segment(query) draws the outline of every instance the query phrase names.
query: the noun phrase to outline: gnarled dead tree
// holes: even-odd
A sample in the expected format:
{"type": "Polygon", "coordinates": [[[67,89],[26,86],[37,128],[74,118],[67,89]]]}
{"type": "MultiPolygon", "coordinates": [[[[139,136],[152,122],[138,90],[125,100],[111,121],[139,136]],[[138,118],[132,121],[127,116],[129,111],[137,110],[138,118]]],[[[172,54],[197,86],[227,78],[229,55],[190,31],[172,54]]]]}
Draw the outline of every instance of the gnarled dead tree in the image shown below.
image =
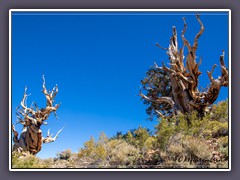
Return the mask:
{"type": "Polygon", "coordinates": [[[38,153],[41,149],[42,145],[42,143],[47,143],[54,142],[58,136],[58,135],[62,130],[63,129],[59,130],[55,137],[51,137],[54,135],[50,134],[50,130],[48,130],[48,133],[46,137],[43,137],[42,134],[41,125],[45,124],[46,126],[47,122],[46,121],[51,113],[54,112],[56,119],[57,117],[56,111],[57,111],[59,107],[59,104],[53,105],[54,99],[56,95],[58,92],[58,86],[56,85],[53,89],[52,91],[47,91],[46,87],[45,86],[45,79],[43,75],[43,89],[42,91],[45,96],[47,101],[46,106],[45,108],[38,108],[37,104],[36,103],[32,103],[32,104],[29,108],[27,105],[27,97],[30,95],[27,95],[27,88],[25,88],[24,95],[19,107],[17,107],[17,113],[16,111],[17,119],[17,123],[19,123],[23,125],[23,129],[19,137],[14,125],[12,125],[13,136],[13,140],[14,144],[13,147],[13,151],[23,152],[24,151],[28,152],[34,155],[38,153]]]}
{"type": "Polygon", "coordinates": [[[195,110],[199,113],[199,116],[203,116],[205,111],[217,98],[222,86],[228,86],[228,71],[224,62],[224,50],[220,57],[221,75],[216,79],[213,78],[212,74],[216,65],[215,63],[212,70],[207,72],[210,82],[210,87],[206,91],[200,92],[198,89],[200,72],[199,67],[201,63],[201,57],[198,63],[196,61],[197,57],[196,52],[198,48],[198,41],[204,30],[204,26],[200,19],[199,15],[195,15],[200,25],[200,30],[195,37],[193,45],[191,45],[184,35],[187,29],[185,18],[183,18],[184,24],[184,28],[181,33],[181,38],[183,42],[183,46],[179,49],[177,36],[177,32],[175,27],[172,28],[173,34],[170,40],[170,44],[168,48],[163,48],[157,42],[157,46],[167,51],[167,55],[169,56],[170,63],[170,67],[166,67],[163,62],[161,68],[155,63],[154,67],[151,67],[146,76],[141,82],[143,86],[143,90],[146,91],[146,95],[142,93],[142,88],[140,94],[145,104],[149,105],[146,111],[150,116],[150,120],[155,114],[159,117],[171,117],[175,115],[179,112],[184,113],[189,113],[195,110]],[[188,51],[186,58],[184,56],[184,50],[185,46],[188,51]]]}

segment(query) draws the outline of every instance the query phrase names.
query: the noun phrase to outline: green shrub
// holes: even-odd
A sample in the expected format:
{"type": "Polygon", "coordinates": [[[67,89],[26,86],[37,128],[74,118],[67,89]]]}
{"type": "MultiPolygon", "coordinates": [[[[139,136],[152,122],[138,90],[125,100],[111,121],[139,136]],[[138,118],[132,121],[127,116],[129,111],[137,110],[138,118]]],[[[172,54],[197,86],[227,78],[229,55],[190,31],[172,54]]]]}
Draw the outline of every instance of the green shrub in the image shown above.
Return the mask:
{"type": "Polygon", "coordinates": [[[214,104],[212,107],[211,119],[221,122],[228,122],[228,100],[224,101],[222,101],[217,104],[214,104]]]}
{"type": "Polygon", "coordinates": [[[160,122],[156,127],[157,131],[158,145],[159,146],[161,150],[166,151],[168,147],[169,143],[169,141],[170,137],[176,133],[178,133],[175,130],[176,125],[173,123],[168,122],[168,120],[163,118],[160,122]]]}
{"type": "Polygon", "coordinates": [[[90,157],[94,156],[95,152],[94,153],[96,145],[93,137],[91,137],[90,140],[84,143],[84,148],[81,148],[78,153],[78,157],[80,158],[86,156],[90,157]]]}
{"type": "Polygon", "coordinates": [[[85,146],[78,151],[78,156],[84,163],[87,158],[91,165],[90,167],[114,167],[118,168],[143,167],[148,167],[150,166],[160,168],[188,168],[225,167],[228,160],[228,110],[227,101],[213,106],[210,112],[206,113],[204,117],[199,117],[197,112],[193,112],[189,114],[180,114],[173,118],[169,119],[161,118],[155,129],[155,135],[152,135],[148,129],[140,127],[137,129],[131,130],[124,134],[120,132],[112,138],[108,139],[104,133],[102,133],[97,141],[92,138],[83,145],[85,146]],[[219,152],[222,163],[218,164],[214,161],[212,152],[213,150],[219,152]],[[213,148],[213,144],[216,144],[217,141],[217,146],[213,148]]]}
{"type": "Polygon", "coordinates": [[[141,151],[145,151],[148,147],[146,146],[150,146],[150,141],[153,141],[154,136],[153,138],[151,135],[151,134],[150,130],[147,129],[140,126],[136,129],[131,130],[126,133],[127,134],[120,133],[118,132],[114,139],[120,139],[125,141],[131,145],[135,146],[135,147],[140,149],[141,151]],[[151,139],[148,139],[149,138],[151,139]]]}
{"type": "Polygon", "coordinates": [[[144,147],[148,150],[155,149],[155,148],[157,145],[157,138],[153,136],[151,136],[147,138],[144,144],[144,147]]]}
{"type": "Polygon", "coordinates": [[[84,144],[84,148],[81,148],[78,153],[78,158],[90,158],[89,162],[90,161],[94,163],[91,163],[96,165],[100,168],[103,167],[124,167],[132,165],[134,165],[135,160],[136,161],[139,154],[139,150],[122,139],[107,139],[106,135],[103,132],[96,143],[93,138],[92,138],[84,144]]]}
{"type": "Polygon", "coordinates": [[[228,123],[226,122],[220,123],[222,122],[216,121],[209,121],[207,125],[205,127],[203,133],[204,136],[209,139],[209,138],[213,137],[214,138],[222,136],[227,136],[228,134],[228,123]]]}
{"type": "Polygon", "coordinates": [[[229,147],[228,140],[228,136],[224,136],[226,137],[220,137],[217,141],[219,148],[220,153],[224,156],[222,157],[225,158],[227,160],[229,156],[228,154],[230,153],[228,151],[229,147]]]}
{"type": "Polygon", "coordinates": [[[12,168],[24,168],[28,169],[29,168],[48,168],[49,166],[49,164],[45,164],[44,161],[43,161],[35,156],[28,153],[24,153],[12,152],[12,168]]]}
{"type": "Polygon", "coordinates": [[[223,136],[225,137],[220,137],[217,141],[220,147],[227,147],[228,145],[228,136],[223,136]]]}

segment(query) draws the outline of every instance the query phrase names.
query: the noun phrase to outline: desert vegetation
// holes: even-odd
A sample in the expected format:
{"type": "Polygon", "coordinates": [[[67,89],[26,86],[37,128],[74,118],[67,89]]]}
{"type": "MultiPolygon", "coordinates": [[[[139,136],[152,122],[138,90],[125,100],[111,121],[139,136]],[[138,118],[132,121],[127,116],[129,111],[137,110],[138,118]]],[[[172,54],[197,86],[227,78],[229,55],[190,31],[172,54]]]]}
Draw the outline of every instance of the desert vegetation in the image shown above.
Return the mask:
{"type": "Polygon", "coordinates": [[[40,128],[51,112],[56,112],[59,105],[53,106],[53,100],[58,90],[57,85],[49,94],[45,89],[45,79],[43,82],[43,91],[47,99],[47,106],[40,111],[36,105],[35,109],[29,108],[25,105],[25,100],[27,96],[25,91],[23,99],[21,103],[22,110],[18,110],[20,122],[25,127],[26,140],[23,147],[18,139],[18,135],[13,126],[14,138],[14,148],[19,150],[12,152],[12,167],[15,168],[228,168],[229,152],[228,100],[223,101],[216,103],[221,87],[227,87],[229,83],[228,80],[228,71],[224,62],[224,50],[220,56],[220,61],[221,75],[215,80],[212,75],[216,65],[213,65],[212,70],[207,72],[210,83],[209,87],[205,90],[201,92],[198,88],[199,84],[199,77],[202,73],[199,69],[202,59],[197,63],[197,59],[196,52],[198,48],[198,41],[204,31],[204,27],[199,15],[195,16],[200,25],[200,29],[193,41],[193,45],[184,37],[187,30],[187,23],[183,17],[184,27],[181,33],[182,46],[179,50],[177,36],[177,29],[173,27],[173,34],[170,40],[170,44],[168,48],[164,48],[158,44],[157,46],[167,51],[170,62],[170,68],[163,63],[161,68],[156,63],[147,71],[146,76],[141,82],[142,86],[139,94],[144,104],[147,106],[146,111],[151,121],[156,116],[158,120],[153,132],[141,126],[137,128],[124,133],[118,132],[114,137],[107,137],[103,131],[98,139],[90,138],[78,152],[73,153],[70,149],[57,153],[56,157],[48,159],[39,159],[34,155],[41,150],[41,143],[54,141],[56,139],[49,136],[42,138],[40,128]],[[35,132],[30,129],[37,128],[38,134],[30,134],[35,132]],[[185,46],[188,52],[185,60],[185,54],[184,52],[185,46]],[[22,154],[25,149],[26,153],[22,154]]]}
{"type": "Polygon", "coordinates": [[[199,118],[196,111],[189,115],[180,114],[176,118],[180,120],[178,125],[163,117],[156,126],[154,132],[142,127],[123,133],[117,133],[112,137],[108,137],[102,132],[98,139],[90,138],[78,152],[73,153],[70,149],[57,153],[55,157],[47,159],[40,159],[31,154],[20,155],[18,152],[13,152],[12,164],[13,168],[228,168],[228,100],[214,104],[206,116],[199,118]],[[186,118],[191,122],[190,127],[187,123],[186,118]]]}

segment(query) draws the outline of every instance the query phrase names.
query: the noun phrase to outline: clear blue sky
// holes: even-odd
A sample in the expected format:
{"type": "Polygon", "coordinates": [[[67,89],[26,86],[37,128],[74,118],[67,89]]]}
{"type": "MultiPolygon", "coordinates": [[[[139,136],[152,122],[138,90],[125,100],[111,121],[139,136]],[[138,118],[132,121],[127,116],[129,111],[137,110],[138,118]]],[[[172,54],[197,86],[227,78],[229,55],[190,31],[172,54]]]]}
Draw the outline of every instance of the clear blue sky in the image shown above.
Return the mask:
{"type": "MultiPolygon", "coordinates": [[[[28,86],[28,93],[32,93],[28,100],[28,106],[33,101],[37,102],[38,106],[45,106],[46,100],[41,91],[42,87],[42,74],[45,74],[47,90],[53,88],[56,83],[60,87],[55,103],[62,103],[58,111],[59,120],[52,115],[48,120],[48,126],[42,126],[44,137],[49,127],[54,134],[65,125],[56,142],[44,145],[38,156],[43,158],[52,157],[62,150],[70,149],[75,153],[92,136],[96,139],[103,130],[109,138],[119,131],[125,132],[139,126],[149,128],[153,130],[158,121],[151,122],[146,120],[147,116],[145,112],[146,107],[137,95],[139,91],[140,80],[144,78],[147,70],[155,61],[160,65],[163,60],[167,65],[168,59],[166,52],[156,47],[156,41],[163,46],[168,47],[170,37],[172,33],[172,26],[176,26],[179,36],[183,27],[182,16],[186,17],[188,28],[185,36],[192,43],[194,38],[200,27],[195,17],[195,13],[187,13],[181,12],[173,13],[79,13],[14,12],[12,16],[12,122],[16,124],[15,108],[19,105],[23,95],[24,87],[28,86]]],[[[205,71],[211,70],[213,63],[218,64],[214,74],[215,79],[220,74],[219,57],[223,48],[227,54],[225,60],[228,67],[228,12],[213,13],[201,12],[201,19],[206,29],[199,41],[199,49],[196,54],[204,59],[200,68],[203,73],[200,77],[200,86],[206,87],[209,82],[205,71]]],[[[222,88],[218,101],[228,98],[228,88],[222,88]]],[[[17,130],[21,131],[21,125],[16,125],[17,130]]]]}

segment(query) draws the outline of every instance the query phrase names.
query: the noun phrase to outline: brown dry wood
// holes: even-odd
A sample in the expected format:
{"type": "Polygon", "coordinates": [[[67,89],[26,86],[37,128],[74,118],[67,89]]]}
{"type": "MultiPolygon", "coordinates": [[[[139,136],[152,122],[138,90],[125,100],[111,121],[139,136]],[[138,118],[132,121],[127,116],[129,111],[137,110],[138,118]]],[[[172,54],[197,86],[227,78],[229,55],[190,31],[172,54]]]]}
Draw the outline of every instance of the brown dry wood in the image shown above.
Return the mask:
{"type": "Polygon", "coordinates": [[[27,107],[27,101],[26,103],[27,97],[30,95],[27,95],[27,87],[25,87],[24,95],[20,104],[21,106],[17,107],[17,112],[16,112],[18,120],[18,124],[19,123],[23,125],[23,129],[19,137],[14,125],[12,125],[13,136],[13,140],[14,144],[13,147],[13,151],[17,151],[20,152],[25,151],[30,152],[30,153],[35,155],[36,154],[40,151],[42,147],[42,143],[47,143],[54,142],[58,136],[62,129],[58,131],[54,138],[52,136],[48,130],[48,136],[44,138],[42,135],[41,125],[46,124],[48,123],[46,121],[51,113],[54,112],[54,113],[57,118],[56,112],[59,108],[59,104],[53,105],[54,99],[56,96],[58,92],[58,86],[56,85],[53,89],[52,91],[47,91],[46,87],[45,86],[45,80],[44,75],[42,76],[43,82],[43,89],[42,91],[45,96],[47,101],[46,103],[46,107],[44,108],[39,109],[36,103],[32,103],[31,107],[27,107]]]}
{"type": "MultiPolygon", "coordinates": [[[[222,55],[220,56],[221,74],[217,79],[213,78],[212,74],[216,65],[213,66],[211,72],[207,72],[208,76],[210,80],[210,87],[205,91],[201,92],[198,90],[199,78],[198,80],[200,74],[199,67],[202,61],[202,57],[197,64],[196,59],[197,59],[196,52],[198,48],[198,41],[204,31],[204,26],[201,20],[199,15],[195,15],[200,25],[200,29],[196,36],[195,36],[193,45],[191,45],[184,35],[187,30],[187,24],[185,18],[183,18],[184,24],[184,28],[181,33],[181,37],[183,42],[183,46],[179,49],[178,47],[177,32],[175,27],[173,26],[172,30],[173,34],[170,40],[170,44],[168,48],[164,48],[157,43],[157,46],[162,49],[166,50],[169,57],[170,63],[170,67],[166,67],[166,66],[163,62],[160,68],[155,62],[155,68],[165,71],[169,73],[169,79],[171,83],[172,89],[172,97],[157,97],[151,98],[144,95],[140,90],[140,96],[147,101],[152,102],[159,104],[159,106],[163,103],[168,103],[172,108],[172,113],[167,115],[168,117],[172,117],[178,113],[176,112],[187,113],[191,112],[195,110],[198,111],[199,115],[203,115],[207,107],[214,103],[218,96],[222,86],[228,86],[228,71],[225,65],[224,60],[224,51],[222,51],[222,55]],[[183,52],[185,46],[188,52],[186,59],[183,52]],[[186,62],[186,66],[184,66],[184,58],[186,62]]],[[[160,117],[167,117],[159,111],[156,108],[155,111],[160,117]]]]}

